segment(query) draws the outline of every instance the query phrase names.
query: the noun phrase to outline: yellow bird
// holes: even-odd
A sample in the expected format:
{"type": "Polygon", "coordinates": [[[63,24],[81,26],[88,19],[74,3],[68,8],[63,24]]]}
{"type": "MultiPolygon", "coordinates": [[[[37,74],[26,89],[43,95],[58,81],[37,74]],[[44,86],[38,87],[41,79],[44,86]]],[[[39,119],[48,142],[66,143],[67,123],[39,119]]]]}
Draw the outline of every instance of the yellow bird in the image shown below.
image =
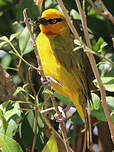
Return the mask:
{"type": "Polygon", "coordinates": [[[41,18],[39,18],[36,22],[36,23],[40,24],[40,29],[41,31],[36,40],[36,42],[42,65],[45,76],[50,79],[51,85],[54,90],[63,95],[69,98],[73,103],[82,119],[85,120],[84,113],[84,109],[86,105],[87,99],[89,99],[89,97],[87,81],[85,74],[82,51],[81,50],[74,52],[73,53],[73,49],[77,46],[75,46],[73,41],[73,37],[70,33],[70,30],[65,19],[64,15],[59,11],[55,9],[48,9],[43,12],[41,18]]]}

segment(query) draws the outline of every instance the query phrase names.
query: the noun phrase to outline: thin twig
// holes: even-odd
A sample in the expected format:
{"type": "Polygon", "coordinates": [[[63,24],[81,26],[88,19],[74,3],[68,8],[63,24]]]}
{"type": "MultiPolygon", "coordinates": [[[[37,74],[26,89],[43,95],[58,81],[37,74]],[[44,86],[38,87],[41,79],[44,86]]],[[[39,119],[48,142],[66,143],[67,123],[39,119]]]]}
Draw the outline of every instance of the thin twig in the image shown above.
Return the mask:
{"type": "Polygon", "coordinates": [[[55,110],[55,109],[56,108],[53,107],[43,110],[40,111],[41,114],[47,113],[47,112],[55,110]]]}
{"type": "Polygon", "coordinates": [[[92,127],[91,123],[90,110],[87,108],[86,108],[88,120],[89,127],[88,125],[89,129],[90,142],[90,145],[92,145],[92,127]]]}
{"type": "Polygon", "coordinates": [[[84,128],[85,130],[84,135],[84,139],[83,148],[82,152],[86,152],[87,140],[87,124],[88,126],[87,122],[88,124],[87,119],[87,112],[85,108],[84,111],[85,119],[84,128]]]}
{"type": "MultiPolygon", "coordinates": [[[[111,135],[113,143],[114,141],[114,127],[111,115],[110,115],[106,102],[106,95],[105,88],[101,80],[100,75],[97,68],[95,60],[92,54],[88,53],[87,54],[87,55],[89,59],[91,65],[95,76],[98,82],[100,89],[101,97],[102,101],[102,105],[104,109],[105,114],[107,119],[110,130],[111,135]]],[[[87,28],[87,24],[86,19],[85,12],[82,10],[81,5],[79,0],[75,0],[79,11],[80,13],[81,18],[82,22],[82,25],[84,30],[84,34],[86,41],[88,47],[91,48],[92,48],[91,45],[89,38],[89,36],[87,28]]]]}
{"type": "Polygon", "coordinates": [[[75,37],[75,39],[78,39],[79,41],[80,38],[78,33],[72,23],[70,18],[69,17],[69,16],[65,7],[62,1],[63,0],[57,0],[63,12],[63,14],[64,14],[68,24],[71,30],[75,37]]]}
{"type": "Polygon", "coordinates": [[[21,56],[13,45],[12,42],[9,41],[9,43],[15,53],[16,56],[21,59],[24,63],[30,67],[31,67],[36,70],[37,70],[39,69],[35,67],[28,62],[21,56]]]}
{"type": "Polygon", "coordinates": [[[92,0],[88,0],[88,1],[92,7],[93,7],[96,12],[96,14],[97,14],[104,17],[105,18],[106,18],[112,22],[114,25],[114,17],[112,15],[105,6],[101,0],[97,0],[99,4],[100,6],[101,4],[101,6],[104,11],[105,12],[100,12],[95,4],[92,0]]]}
{"type": "MultiPolygon", "coordinates": [[[[37,61],[40,71],[41,78],[42,76],[45,80],[46,79],[43,71],[41,62],[37,49],[36,43],[34,39],[33,33],[32,33],[30,25],[28,19],[26,12],[26,9],[24,9],[23,14],[24,14],[24,18],[26,25],[27,26],[30,33],[30,35],[32,39],[33,44],[35,53],[37,60],[37,61]]],[[[71,151],[70,150],[69,142],[68,141],[67,137],[66,128],[63,121],[61,122],[60,123],[61,130],[62,132],[63,138],[67,152],[71,151]]],[[[57,118],[62,119],[62,115],[58,108],[55,97],[52,95],[50,95],[52,102],[57,114],[59,117],[57,118]]],[[[49,90],[51,90],[51,87],[48,87],[49,90]]]]}
{"type": "Polygon", "coordinates": [[[38,118],[39,104],[38,98],[35,90],[33,86],[32,79],[32,70],[33,69],[29,68],[29,79],[31,86],[31,88],[35,98],[35,131],[34,135],[35,133],[32,146],[32,152],[34,152],[36,142],[37,138],[37,128],[38,118]]]}
{"type": "Polygon", "coordinates": [[[59,122],[62,133],[65,145],[66,149],[67,152],[71,152],[70,145],[69,147],[69,142],[67,136],[66,129],[65,125],[63,121],[62,119],[63,119],[62,115],[58,108],[55,98],[53,95],[50,95],[51,99],[53,102],[53,106],[55,107],[56,111],[57,114],[59,119],[62,120],[62,121],[59,122]]]}
{"type": "Polygon", "coordinates": [[[38,53],[36,44],[33,33],[31,29],[31,27],[29,23],[26,11],[28,9],[24,9],[23,13],[24,17],[24,20],[27,27],[29,31],[32,41],[34,49],[34,50],[36,57],[39,68],[40,75],[43,77],[45,77],[43,71],[40,58],[38,53]]]}
{"type": "Polygon", "coordinates": [[[109,59],[107,58],[103,55],[91,50],[92,51],[87,51],[85,48],[84,52],[93,54],[101,58],[102,59],[106,60],[107,61],[113,66],[114,66],[114,62],[113,62],[109,59]]]}

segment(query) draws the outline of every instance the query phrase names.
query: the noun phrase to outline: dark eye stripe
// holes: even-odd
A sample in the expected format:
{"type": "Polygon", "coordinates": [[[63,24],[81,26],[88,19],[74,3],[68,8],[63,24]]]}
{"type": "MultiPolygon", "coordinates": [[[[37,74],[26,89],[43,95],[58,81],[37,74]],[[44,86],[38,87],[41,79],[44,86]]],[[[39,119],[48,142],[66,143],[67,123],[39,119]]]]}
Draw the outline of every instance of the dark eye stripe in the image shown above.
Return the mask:
{"type": "Polygon", "coordinates": [[[57,22],[61,22],[63,20],[60,18],[55,18],[53,19],[49,19],[46,21],[50,24],[56,24],[57,22]]]}

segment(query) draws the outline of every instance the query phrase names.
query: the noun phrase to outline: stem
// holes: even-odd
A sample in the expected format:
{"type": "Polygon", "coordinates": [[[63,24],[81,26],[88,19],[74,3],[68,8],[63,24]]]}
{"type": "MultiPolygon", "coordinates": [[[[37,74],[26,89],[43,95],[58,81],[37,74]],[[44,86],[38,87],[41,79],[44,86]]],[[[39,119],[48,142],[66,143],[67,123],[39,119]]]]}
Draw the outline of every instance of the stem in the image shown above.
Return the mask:
{"type": "Polygon", "coordinates": [[[75,39],[78,39],[79,41],[80,38],[78,33],[72,23],[70,18],[69,17],[69,16],[65,7],[62,1],[63,0],[57,0],[65,16],[67,22],[71,30],[75,37],[75,39]]]}
{"type": "Polygon", "coordinates": [[[29,63],[24,59],[23,58],[18,52],[11,42],[9,40],[8,42],[16,54],[15,55],[19,57],[24,63],[25,61],[25,64],[29,66],[30,67],[31,67],[36,70],[37,70],[39,69],[35,67],[29,63]]]}
{"type": "MultiPolygon", "coordinates": [[[[105,88],[101,80],[100,75],[97,68],[95,60],[92,54],[88,53],[87,54],[87,55],[89,59],[91,65],[95,76],[98,82],[100,89],[101,97],[102,101],[102,105],[104,109],[105,114],[107,119],[110,131],[113,143],[114,143],[114,127],[111,115],[110,115],[106,102],[106,95],[105,88]]],[[[82,27],[83,25],[85,39],[88,47],[91,48],[92,48],[91,45],[89,38],[88,30],[87,29],[87,25],[85,13],[82,9],[80,3],[80,1],[79,0],[75,0],[78,7],[78,9],[80,13],[82,22],[82,27]]]]}
{"type": "Polygon", "coordinates": [[[114,17],[112,15],[105,6],[101,0],[97,0],[98,2],[101,6],[104,11],[105,12],[100,12],[97,7],[92,0],[88,0],[88,1],[92,7],[93,7],[96,12],[96,14],[97,14],[106,18],[109,20],[114,24],[114,17]]]}
{"type": "MultiPolygon", "coordinates": [[[[61,121],[59,122],[62,133],[65,145],[66,149],[67,152],[71,152],[72,151],[69,146],[69,142],[67,136],[66,129],[65,125],[63,121],[61,121]]],[[[53,102],[53,106],[55,107],[56,111],[57,114],[59,119],[62,120],[62,115],[58,108],[56,101],[54,96],[50,94],[51,99],[53,102]]]]}
{"type": "Polygon", "coordinates": [[[89,49],[89,51],[87,50],[85,46],[82,48],[84,48],[84,52],[93,54],[101,58],[106,60],[107,61],[113,66],[114,66],[114,62],[113,62],[107,58],[105,56],[94,51],[89,49]]]}

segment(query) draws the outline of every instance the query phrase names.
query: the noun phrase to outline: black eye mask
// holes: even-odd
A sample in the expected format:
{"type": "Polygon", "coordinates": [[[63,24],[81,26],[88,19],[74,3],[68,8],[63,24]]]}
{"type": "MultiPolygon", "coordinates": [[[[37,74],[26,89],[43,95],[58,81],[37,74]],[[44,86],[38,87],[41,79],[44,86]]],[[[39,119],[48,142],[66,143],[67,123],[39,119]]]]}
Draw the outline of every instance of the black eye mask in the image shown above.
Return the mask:
{"type": "Polygon", "coordinates": [[[56,24],[57,22],[61,22],[63,20],[61,18],[57,18],[51,19],[46,20],[45,18],[38,18],[35,22],[37,25],[38,23],[41,24],[45,25],[52,24],[56,24]]]}
{"type": "Polygon", "coordinates": [[[61,22],[63,20],[60,18],[55,18],[53,19],[49,19],[46,21],[50,24],[56,24],[57,22],[61,22]]]}

